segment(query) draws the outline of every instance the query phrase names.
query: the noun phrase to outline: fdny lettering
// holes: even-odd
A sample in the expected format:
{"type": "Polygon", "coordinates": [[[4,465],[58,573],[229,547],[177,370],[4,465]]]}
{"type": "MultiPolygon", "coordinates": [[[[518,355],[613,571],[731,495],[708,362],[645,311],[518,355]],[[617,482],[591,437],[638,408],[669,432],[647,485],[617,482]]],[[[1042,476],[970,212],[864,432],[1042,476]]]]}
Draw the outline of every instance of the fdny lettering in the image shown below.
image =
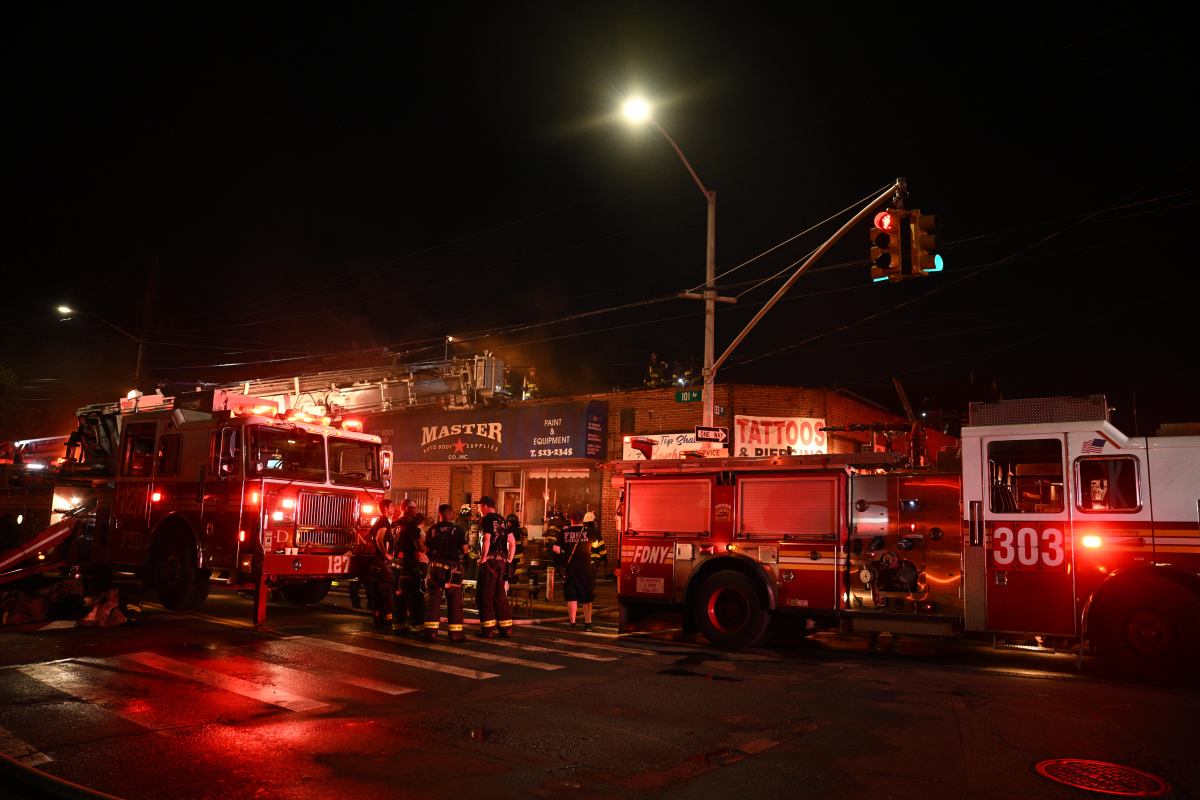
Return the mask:
{"type": "Polygon", "coordinates": [[[484,423],[469,423],[465,424],[422,426],[422,445],[428,444],[439,439],[466,434],[493,440],[502,444],[502,430],[503,424],[498,422],[486,422],[484,423]]]}
{"type": "Polygon", "coordinates": [[[633,563],[660,564],[665,563],[667,556],[671,553],[672,545],[661,546],[639,545],[634,548],[633,563]]]}

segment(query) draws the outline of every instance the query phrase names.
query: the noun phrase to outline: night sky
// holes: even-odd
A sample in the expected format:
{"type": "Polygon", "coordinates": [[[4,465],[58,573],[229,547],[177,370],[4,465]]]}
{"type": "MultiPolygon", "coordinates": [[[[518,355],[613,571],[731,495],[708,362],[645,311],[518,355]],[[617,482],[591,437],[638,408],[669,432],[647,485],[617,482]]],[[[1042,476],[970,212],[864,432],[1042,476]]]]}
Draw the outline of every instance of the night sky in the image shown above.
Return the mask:
{"type": "Polygon", "coordinates": [[[650,302],[703,283],[705,200],[671,147],[653,128],[631,129],[616,113],[623,98],[641,92],[717,199],[717,267],[720,274],[832,217],[833,221],[718,280],[723,294],[742,297],[717,311],[718,354],[780,283],[758,283],[799,260],[898,175],[908,179],[908,205],[939,217],[947,266],[943,275],[878,286],[867,277],[867,224],[852,231],[799,282],[731,358],[717,380],[844,388],[901,410],[891,379],[899,378],[916,409],[964,410],[967,400],[1104,392],[1125,432],[1148,434],[1161,422],[1197,420],[1196,215],[1195,51],[1179,22],[1146,6],[1046,8],[1000,4],[922,17],[921,4],[859,5],[844,16],[798,4],[604,3],[394,5],[394,11],[260,7],[45,3],[8,11],[4,34],[8,222],[4,253],[9,315],[0,326],[0,438],[66,432],[75,406],[119,397],[132,382],[137,346],[110,326],[146,335],[143,389],[313,372],[381,347],[417,360],[441,356],[446,334],[465,339],[454,352],[494,351],[519,369],[534,365],[548,393],[638,386],[650,350],[672,359],[701,356],[704,314],[696,301],[650,302]],[[60,321],[53,306],[65,302],[100,316],[60,321]]]}

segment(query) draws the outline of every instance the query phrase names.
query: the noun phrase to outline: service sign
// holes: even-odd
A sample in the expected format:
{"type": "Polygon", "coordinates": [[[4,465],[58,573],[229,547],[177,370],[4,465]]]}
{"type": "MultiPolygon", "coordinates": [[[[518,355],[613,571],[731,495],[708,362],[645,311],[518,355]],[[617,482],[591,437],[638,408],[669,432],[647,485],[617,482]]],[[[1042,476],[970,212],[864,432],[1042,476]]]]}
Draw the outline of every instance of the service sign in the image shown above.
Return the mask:
{"type": "Polygon", "coordinates": [[[733,455],[739,457],[759,457],[787,455],[828,454],[828,435],[819,429],[826,424],[823,418],[776,417],[736,415],[733,436],[733,455]]]}
{"type": "Polygon", "coordinates": [[[630,435],[623,436],[623,460],[648,460],[679,459],[684,458],[686,452],[699,452],[705,444],[697,440],[694,432],[686,433],[630,435]]]}
{"type": "Polygon", "coordinates": [[[602,400],[584,403],[528,406],[516,408],[391,415],[379,415],[369,420],[370,432],[379,434],[394,450],[393,463],[433,462],[518,461],[568,459],[603,459],[607,432],[608,404],[602,400]]]}

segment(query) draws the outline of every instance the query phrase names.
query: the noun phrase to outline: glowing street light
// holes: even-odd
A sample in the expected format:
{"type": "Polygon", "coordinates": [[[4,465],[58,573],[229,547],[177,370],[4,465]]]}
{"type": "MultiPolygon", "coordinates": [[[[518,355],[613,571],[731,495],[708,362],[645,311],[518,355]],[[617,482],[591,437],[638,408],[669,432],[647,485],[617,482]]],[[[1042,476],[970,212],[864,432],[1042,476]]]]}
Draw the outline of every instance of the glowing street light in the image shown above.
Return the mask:
{"type": "Polygon", "coordinates": [[[622,115],[633,124],[648,122],[653,125],[672,146],[706,199],[707,211],[706,277],[703,293],[683,292],[679,296],[689,299],[703,299],[705,303],[705,331],[702,398],[703,402],[703,426],[713,426],[714,408],[713,384],[715,380],[714,359],[715,317],[715,301],[736,302],[736,298],[718,297],[715,284],[715,192],[705,186],[676,142],[652,116],[650,104],[641,97],[631,97],[622,104],[622,115]]]}
{"type": "Polygon", "coordinates": [[[65,322],[75,316],[86,316],[99,322],[114,330],[138,344],[138,349],[133,392],[137,392],[140,385],[144,345],[144,338],[136,336],[123,328],[112,323],[94,312],[75,309],[65,304],[56,306],[56,310],[65,322]]]}

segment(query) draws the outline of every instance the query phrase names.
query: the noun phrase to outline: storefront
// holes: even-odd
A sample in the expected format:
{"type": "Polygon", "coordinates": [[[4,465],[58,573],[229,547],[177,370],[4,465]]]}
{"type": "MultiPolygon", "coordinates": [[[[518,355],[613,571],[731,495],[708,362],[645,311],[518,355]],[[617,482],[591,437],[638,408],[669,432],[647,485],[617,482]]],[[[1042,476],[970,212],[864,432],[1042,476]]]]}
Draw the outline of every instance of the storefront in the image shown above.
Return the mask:
{"type": "Polygon", "coordinates": [[[486,495],[495,498],[500,514],[516,514],[533,538],[540,537],[548,514],[556,510],[566,513],[573,509],[600,512],[604,479],[599,468],[607,456],[608,402],[596,400],[493,409],[379,414],[368,418],[367,431],[378,434],[393,450],[393,499],[412,498],[423,512],[433,514],[440,503],[450,503],[456,511],[486,495]]]}

